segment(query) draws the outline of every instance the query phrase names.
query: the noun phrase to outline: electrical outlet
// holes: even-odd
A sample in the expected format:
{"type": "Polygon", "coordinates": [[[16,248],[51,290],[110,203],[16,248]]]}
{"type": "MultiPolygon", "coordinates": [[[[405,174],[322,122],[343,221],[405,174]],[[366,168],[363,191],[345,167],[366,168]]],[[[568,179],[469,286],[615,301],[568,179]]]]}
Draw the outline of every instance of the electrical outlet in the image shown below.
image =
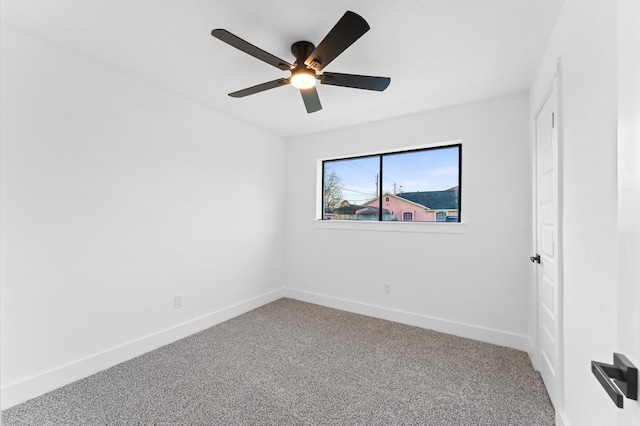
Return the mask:
{"type": "Polygon", "coordinates": [[[390,295],[391,293],[391,285],[389,284],[385,284],[383,288],[384,294],[390,295]]]}
{"type": "Polygon", "coordinates": [[[178,309],[182,307],[182,296],[180,295],[176,296],[174,296],[174,309],[178,309]]]}

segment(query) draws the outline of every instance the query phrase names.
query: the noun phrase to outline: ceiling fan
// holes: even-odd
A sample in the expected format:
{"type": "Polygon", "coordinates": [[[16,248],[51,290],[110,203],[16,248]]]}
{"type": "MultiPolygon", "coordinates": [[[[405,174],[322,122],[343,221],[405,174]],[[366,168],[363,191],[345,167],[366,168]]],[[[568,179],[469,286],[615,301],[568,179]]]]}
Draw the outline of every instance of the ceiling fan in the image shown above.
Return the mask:
{"type": "Polygon", "coordinates": [[[240,98],[285,85],[291,84],[300,90],[307,112],[310,113],[318,111],[322,108],[316,88],[316,80],[323,84],[378,91],[384,91],[390,83],[390,78],[349,74],[326,72],[319,74],[326,66],[370,29],[368,23],[359,15],[348,10],[320,43],[317,47],[307,41],[297,41],[291,47],[291,52],[297,60],[292,64],[269,53],[238,37],[224,29],[213,29],[211,34],[222,41],[250,55],[282,70],[292,72],[289,77],[271,81],[230,93],[231,97],[240,98]]]}

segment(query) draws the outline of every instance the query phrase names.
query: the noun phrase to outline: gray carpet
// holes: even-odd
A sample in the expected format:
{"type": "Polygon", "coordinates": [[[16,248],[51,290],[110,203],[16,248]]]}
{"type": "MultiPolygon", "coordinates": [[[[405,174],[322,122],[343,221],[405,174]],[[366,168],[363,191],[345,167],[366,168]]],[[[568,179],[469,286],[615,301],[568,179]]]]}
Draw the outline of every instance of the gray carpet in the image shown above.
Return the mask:
{"type": "Polygon", "coordinates": [[[104,425],[109,424],[208,425],[554,425],[554,411],[539,375],[532,368],[527,355],[520,351],[287,299],[281,299],[211,328],[2,412],[3,425],[104,425]]]}

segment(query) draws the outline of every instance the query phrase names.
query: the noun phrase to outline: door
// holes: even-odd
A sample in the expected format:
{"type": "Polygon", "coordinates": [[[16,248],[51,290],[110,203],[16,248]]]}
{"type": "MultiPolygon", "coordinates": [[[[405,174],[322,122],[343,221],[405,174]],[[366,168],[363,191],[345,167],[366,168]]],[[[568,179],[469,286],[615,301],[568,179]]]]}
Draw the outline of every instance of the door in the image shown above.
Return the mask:
{"type": "Polygon", "coordinates": [[[559,358],[560,320],[559,304],[560,294],[559,270],[560,260],[559,232],[558,161],[558,139],[557,88],[554,82],[547,98],[535,118],[536,182],[536,204],[535,233],[537,256],[531,259],[536,264],[537,314],[537,366],[554,406],[558,407],[560,390],[559,381],[561,377],[559,370],[561,363],[559,358]]]}
{"type": "MultiPolygon", "coordinates": [[[[640,367],[640,174],[640,0],[618,0],[619,29],[618,36],[619,47],[618,76],[618,228],[618,346],[610,349],[625,355],[636,367],[640,367]]],[[[640,425],[640,401],[624,399],[624,409],[618,411],[618,426],[640,425]]]]}

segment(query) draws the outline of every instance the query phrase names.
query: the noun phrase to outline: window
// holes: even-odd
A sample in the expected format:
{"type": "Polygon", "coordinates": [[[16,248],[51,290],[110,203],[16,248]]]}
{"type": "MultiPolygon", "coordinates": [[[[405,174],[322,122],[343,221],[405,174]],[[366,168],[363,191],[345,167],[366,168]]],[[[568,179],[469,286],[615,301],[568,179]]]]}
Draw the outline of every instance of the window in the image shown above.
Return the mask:
{"type": "Polygon", "coordinates": [[[413,221],[413,212],[403,212],[402,215],[402,220],[405,221],[413,221]]]}
{"type": "Polygon", "coordinates": [[[420,222],[460,222],[461,198],[461,144],[436,147],[328,160],[322,161],[322,216],[324,220],[353,220],[420,222]]]}

